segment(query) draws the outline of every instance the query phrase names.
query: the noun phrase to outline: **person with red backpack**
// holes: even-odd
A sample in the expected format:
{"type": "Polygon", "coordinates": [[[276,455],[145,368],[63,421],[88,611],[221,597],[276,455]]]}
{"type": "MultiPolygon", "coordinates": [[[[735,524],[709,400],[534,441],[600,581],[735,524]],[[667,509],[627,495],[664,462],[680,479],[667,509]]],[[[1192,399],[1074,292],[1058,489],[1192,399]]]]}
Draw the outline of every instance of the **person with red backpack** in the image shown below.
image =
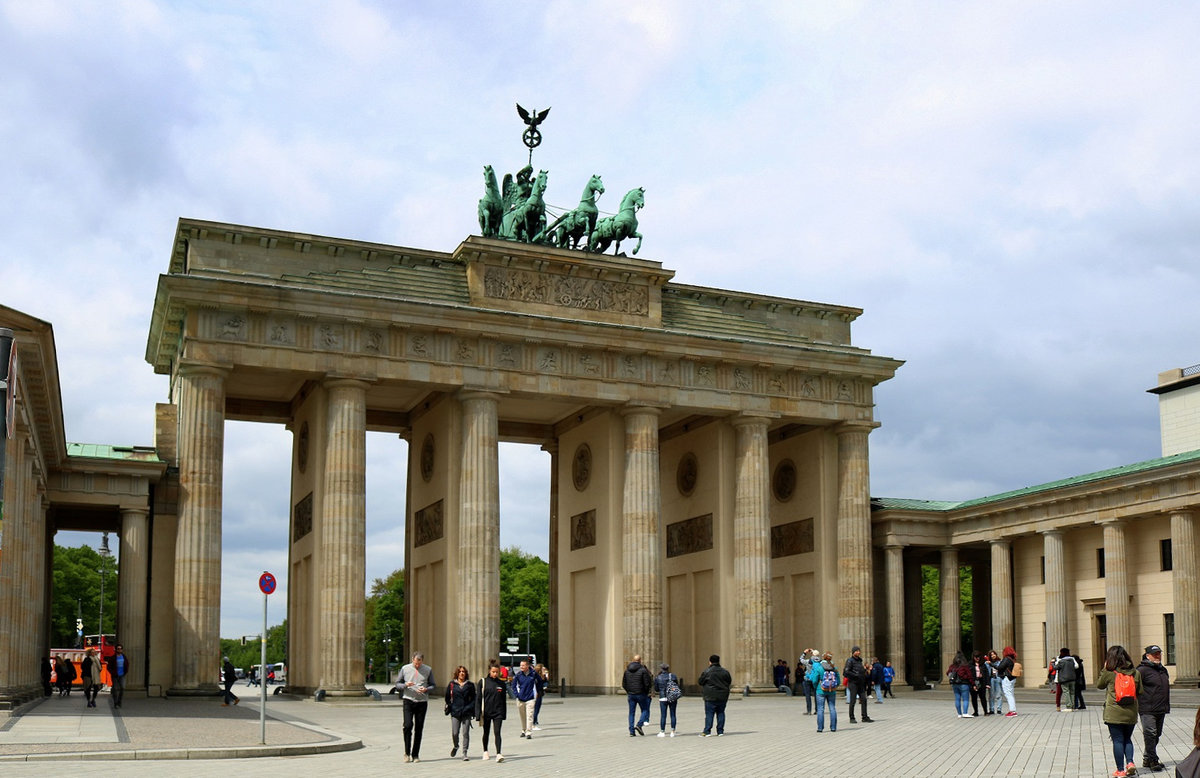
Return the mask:
{"type": "Polygon", "coordinates": [[[1114,758],[1117,768],[1113,773],[1114,778],[1123,778],[1136,775],[1137,769],[1134,759],[1133,731],[1138,721],[1138,695],[1143,693],[1141,674],[1135,667],[1129,654],[1123,646],[1115,645],[1109,648],[1103,668],[1100,673],[1096,687],[1107,690],[1103,719],[1109,730],[1114,758]]]}

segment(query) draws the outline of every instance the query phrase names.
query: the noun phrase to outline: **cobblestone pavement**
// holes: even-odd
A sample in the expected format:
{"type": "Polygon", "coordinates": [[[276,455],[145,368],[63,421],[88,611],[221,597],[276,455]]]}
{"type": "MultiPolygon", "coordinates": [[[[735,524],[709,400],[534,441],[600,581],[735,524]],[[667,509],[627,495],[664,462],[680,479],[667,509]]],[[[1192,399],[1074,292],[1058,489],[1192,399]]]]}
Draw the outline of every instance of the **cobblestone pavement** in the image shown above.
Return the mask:
{"type": "MultiPolygon", "coordinates": [[[[93,775],[206,775],[275,776],[316,774],[377,776],[405,774],[454,775],[500,770],[532,776],[890,776],[1106,776],[1112,773],[1111,752],[1098,695],[1085,712],[1057,713],[1043,691],[1020,694],[1017,717],[956,718],[950,695],[938,692],[908,693],[869,708],[875,723],[850,724],[844,700],[838,705],[839,731],[817,734],[814,716],[803,716],[804,699],[775,696],[730,699],[725,737],[700,738],[704,705],[693,695],[680,700],[678,737],[657,738],[657,702],[645,737],[628,737],[624,697],[548,698],[541,715],[543,729],[528,741],[518,737],[516,708],[511,703],[504,733],[504,764],[481,760],[480,730],[472,730],[471,762],[450,758],[449,726],[437,703],[431,703],[419,765],[402,763],[401,709],[393,696],[381,702],[321,703],[275,696],[269,700],[268,748],[284,756],[202,759],[188,748],[241,746],[260,742],[257,701],[244,694],[241,706],[225,709],[215,701],[127,700],[122,711],[113,711],[105,702],[90,715],[114,717],[108,736],[117,742],[96,742],[95,734],[106,729],[92,724],[87,741],[55,745],[71,753],[38,756],[48,745],[14,743],[12,733],[40,731],[47,742],[79,728],[69,715],[51,723],[52,698],[6,726],[7,742],[0,731],[0,767],[6,776],[93,775]],[[337,745],[355,750],[291,756],[285,741],[298,749],[337,745]]],[[[1184,700],[1167,719],[1159,756],[1170,766],[1190,753],[1198,692],[1183,692],[1184,700]]],[[[1141,730],[1135,732],[1136,760],[1141,762],[1141,730]]]]}

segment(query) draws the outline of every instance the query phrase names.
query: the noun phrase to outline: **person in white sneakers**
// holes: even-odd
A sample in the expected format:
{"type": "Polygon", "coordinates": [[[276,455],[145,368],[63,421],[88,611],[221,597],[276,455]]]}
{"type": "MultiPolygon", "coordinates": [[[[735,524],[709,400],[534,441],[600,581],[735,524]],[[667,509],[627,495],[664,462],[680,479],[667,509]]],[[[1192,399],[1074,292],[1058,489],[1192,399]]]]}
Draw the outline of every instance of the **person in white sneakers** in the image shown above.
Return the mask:
{"type": "Polygon", "coordinates": [[[669,737],[676,737],[676,710],[678,699],[683,694],[678,677],[670,672],[668,663],[661,663],[660,672],[654,679],[654,688],[659,697],[660,709],[660,731],[657,737],[666,737],[666,726],[667,716],[669,711],[671,727],[669,737]]]}
{"type": "Polygon", "coordinates": [[[488,676],[483,680],[477,700],[476,717],[481,723],[482,732],[483,760],[488,760],[489,734],[494,736],[497,762],[504,762],[501,743],[501,728],[506,716],[506,705],[509,687],[500,679],[500,666],[493,658],[489,663],[488,676]]]}

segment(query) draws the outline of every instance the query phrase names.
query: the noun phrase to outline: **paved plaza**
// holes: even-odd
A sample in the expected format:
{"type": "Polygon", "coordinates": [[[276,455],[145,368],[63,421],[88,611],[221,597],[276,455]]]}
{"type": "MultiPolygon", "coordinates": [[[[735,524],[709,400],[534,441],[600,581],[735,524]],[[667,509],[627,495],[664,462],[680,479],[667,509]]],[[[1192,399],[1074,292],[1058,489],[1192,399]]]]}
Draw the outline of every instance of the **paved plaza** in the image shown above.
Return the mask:
{"type": "MultiPolygon", "coordinates": [[[[700,738],[704,709],[698,696],[687,696],[679,702],[679,736],[657,739],[657,703],[646,737],[628,737],[625,697],[549,697],[541,712],[542,728],[530,741],[519,738],[515,704],[504,729],[505,763],[481,762],[480,730],[472,730],[471,762],[450,758],[449,722],[431,702],[420,764],[403,764],[400,703],[385,694],[382,702],[321,703],[275,695],[268,700],[267,747],[261,746],[258,701],[243,687],[241,705],[224,709],[216,699],[188,700],[128,699],[118,712],[102,694],[99,709],[85,710],[81,697],[49,698],[8,721],[0,720],[0,767],[6,776],[91,775],[211,775],[274,776],[315,774],[373,776],[405,774],[454,775],[510,770],[529,776],[891,776],[1108,776],[1112,771],[1110,746],[1100,716],[1099,692],[1090,691],[1087,711],[1057,714],[1046,691],[1021,692],[1018,717],[955,718],[951,696],[942,692],[905,693],[869,708],[875,723],[850,725],[843,698],[837,732],[815,733],[815,717],[803,716],[804,699],[775,696],[730,699],[725,737],[700,738]],[[264,751],[272,756],[243,756],[264,751]]],[[[1181,703],[1167,719],[1160,757],[1170,766],[1188,754],[1199,692],[1180,692],[1181,703]]],[[[1135,736],[1139,763],[1142,743],[1140,729],[1135,736]]]]}

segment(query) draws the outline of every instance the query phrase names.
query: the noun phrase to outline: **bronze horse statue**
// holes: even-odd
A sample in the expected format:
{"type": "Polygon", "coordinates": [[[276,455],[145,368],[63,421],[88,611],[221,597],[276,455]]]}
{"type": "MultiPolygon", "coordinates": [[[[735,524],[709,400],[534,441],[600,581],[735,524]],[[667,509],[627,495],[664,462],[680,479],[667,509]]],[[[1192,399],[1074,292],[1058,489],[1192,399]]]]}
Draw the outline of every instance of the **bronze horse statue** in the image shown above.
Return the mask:
{"type": "Polygon", "coordinates": [[[503,213],[501,196],[494,171],[492,165],[484,165],[485,196],[478,202],[478,215],[481,234],[485,237],[496,237],[499,233],[503,213]]]}
{"type": "Polygon", "coordinates": [[[617,214],[598,221],[590,237],[587,251],[603,253],[613,241],[617,242],[613,253],[619,255],[621,241],[628,238],[635,237],[639,240],[632,253],[636,255],[641,245],[643,236],[637,230],[638,225],[636,212],[644,206],[644,188],[640,187],[631,190],[624,196],[617,214]]]}
{"type": "Polygon", "coordinates": [[[582,241],[585,247],[598,219],[597,197],[606,191],[599,174],[592,176],[584,187],[580,202],[576,208],[561,215],[542,232],[535,236],[533,242],[545,242],[556,247],[576,249],[582,241]]]}
{"type": "Polygon", "coordinates": [[[539,172],[532,185],[529,196],[522,201],[518,201],[503,216],[501,222],[500,237],[530,243],[530,238],[543,230],[545,221],[545,203],[543,197],[546,186],[548,172],[544,170],[539,172]]]}

